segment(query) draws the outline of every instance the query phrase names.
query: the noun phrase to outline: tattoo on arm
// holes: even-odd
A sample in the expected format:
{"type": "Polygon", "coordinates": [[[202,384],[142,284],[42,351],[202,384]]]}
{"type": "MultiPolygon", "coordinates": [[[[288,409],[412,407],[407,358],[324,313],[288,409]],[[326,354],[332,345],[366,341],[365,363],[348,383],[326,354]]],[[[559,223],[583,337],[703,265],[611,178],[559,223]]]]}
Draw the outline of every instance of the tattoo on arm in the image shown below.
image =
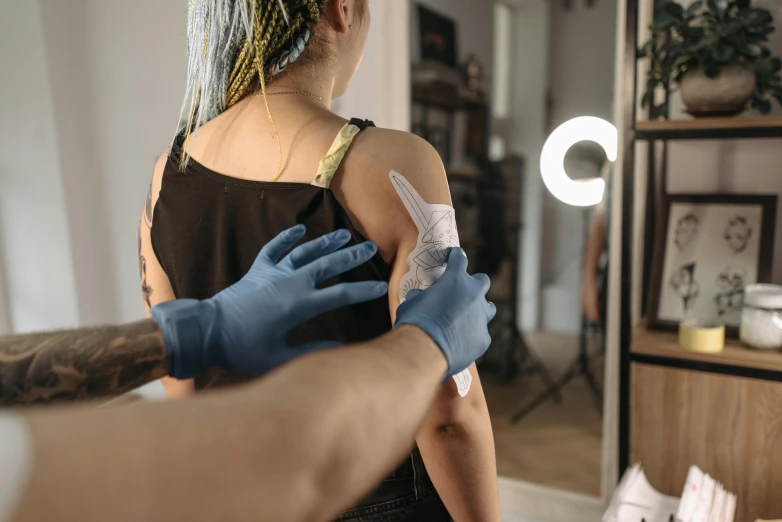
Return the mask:
{"type": "Polygon", "coordinates": [[[153,216],[152,195],[152,183],[150,183],[145,205],[144,214],[144,221],[148,228],[152,227],[153,216]]]}
{"type": "Polygon", "coordinates": [[[40,403],[68,402],[120,395],[167,375],[166,355],[162,337],[154,321],[148,320],[126,325],[69,331],[23,335],[0,339],[0,406],[25,405],[40,403]]]}
{"type": "Polygon", "coordinates": [[[139,258],[139,265],[140,275],[142,294],[146,305],[150,308],[152,307],[150,297],[153,292],[151,286],[147,285],[146,270],[146,261],[145,257],[141,253],[141,233],[139,232],[138,242],[139,258]]]}

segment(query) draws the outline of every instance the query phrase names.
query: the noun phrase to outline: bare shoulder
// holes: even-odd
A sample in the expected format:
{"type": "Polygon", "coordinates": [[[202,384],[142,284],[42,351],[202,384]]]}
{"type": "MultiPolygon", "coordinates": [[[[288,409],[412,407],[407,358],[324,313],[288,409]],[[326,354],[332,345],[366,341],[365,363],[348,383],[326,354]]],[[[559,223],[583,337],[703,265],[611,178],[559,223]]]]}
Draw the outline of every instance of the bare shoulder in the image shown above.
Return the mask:
{"type": "Polygon", "coordinates": [[[417,229],[389,177],[392,170],[402,175],[427,203],[452,205],[444,167],[438,153],[428,142],[410,133],[384,129],[369,128],[358,135],[345,158],[342,168],[332,184],[332,188],[353,221],[367,238],[377,243],[381,254],[387,260],[394,259],[399,249],[417,237],[417,229]]]}
{"type": "Polygon", "coordinates": [[[169,151],[167,150],[161,154],[156,161],[145,203],[144,216],[148,226],[151,226],[154,207],[157,202],[162,185],[163,175],[167,164],[169,160],[169,151]]]}
{"type": "Polygon", "coordinates": [[[403,175],[414,188],[429,202],[450,204],[450,198],[447,188],[447,182],[443,163],[437,151],[426,141],[420,137],[410,133],[387,129],[369,128],[357,137],[346,161],[345,174],[349,181],[351,177],[351,170],[369,177],[372,184],[380,184],[388,191],[393,192],[393,187],[389,181],[389,172],[395,171],[403,175]]]}

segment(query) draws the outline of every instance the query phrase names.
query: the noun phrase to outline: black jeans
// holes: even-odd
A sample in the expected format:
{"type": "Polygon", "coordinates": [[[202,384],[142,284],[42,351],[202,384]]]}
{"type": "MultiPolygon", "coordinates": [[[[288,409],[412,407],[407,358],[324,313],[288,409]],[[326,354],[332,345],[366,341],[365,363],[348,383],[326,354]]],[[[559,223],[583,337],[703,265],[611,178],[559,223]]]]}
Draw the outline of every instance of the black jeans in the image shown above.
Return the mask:
{"type": "Polygon", "coordinates": [[[357,506],[339,517],[336,522],[451,522],[452,519],[435,489],[426,471],[419,451],[416,447],[402,465],[390,476],[385,479],[376,490],[357,506]]]}

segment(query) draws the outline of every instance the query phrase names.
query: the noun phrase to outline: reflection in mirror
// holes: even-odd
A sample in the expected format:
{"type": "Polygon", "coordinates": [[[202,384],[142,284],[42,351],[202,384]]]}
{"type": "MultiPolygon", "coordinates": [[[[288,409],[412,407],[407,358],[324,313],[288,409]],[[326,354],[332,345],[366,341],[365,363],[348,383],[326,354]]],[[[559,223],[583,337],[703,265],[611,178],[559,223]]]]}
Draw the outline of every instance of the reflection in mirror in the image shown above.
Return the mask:
{"type": "Polygon", "coordinates": [[[489,273],[493,281],[490,298],[499,307],[490,350],[478,364],[491,415],[500,476],[597,497],[601,494],[601,460],[607,253],[606,224],[612,210],[602,186],[610,188],[611,166],[616,154],[616,133],[609,122],[609,159],[604,148],[591,141],[581,141],[567,150],[563,165],[569,178],[593,187],[570,198],[557,198],[545,188],[540,170],[541,152],[548,136],[563,123],[585,115],[613,122],[613,101],[616,0],[560,2],[503,0],[492,3],[473,0],[411,0],[412,92],[412,130],[434,145],[446,166],[462,243],[468,251],[472,270],[489,273]]]}

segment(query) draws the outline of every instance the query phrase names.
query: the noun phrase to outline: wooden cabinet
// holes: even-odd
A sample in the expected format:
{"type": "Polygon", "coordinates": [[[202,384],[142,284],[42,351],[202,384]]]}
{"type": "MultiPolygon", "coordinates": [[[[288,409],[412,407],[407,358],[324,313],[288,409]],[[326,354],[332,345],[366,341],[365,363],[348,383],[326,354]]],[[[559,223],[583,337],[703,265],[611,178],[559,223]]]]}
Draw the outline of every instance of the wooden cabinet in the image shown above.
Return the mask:
{"type": "Polygon", "coordinates": [[[753,522],[758,518],[772,519],[782,517],[782,383],[719,373],[690,370],[658,365],[633,362],[631,368],[631,391],[630,462],[641,462],[652,485],[663,493],[680,497],[689,465],[694,464],[725,484],[726,489],[738,495],[737,522],[753,522]]]}

